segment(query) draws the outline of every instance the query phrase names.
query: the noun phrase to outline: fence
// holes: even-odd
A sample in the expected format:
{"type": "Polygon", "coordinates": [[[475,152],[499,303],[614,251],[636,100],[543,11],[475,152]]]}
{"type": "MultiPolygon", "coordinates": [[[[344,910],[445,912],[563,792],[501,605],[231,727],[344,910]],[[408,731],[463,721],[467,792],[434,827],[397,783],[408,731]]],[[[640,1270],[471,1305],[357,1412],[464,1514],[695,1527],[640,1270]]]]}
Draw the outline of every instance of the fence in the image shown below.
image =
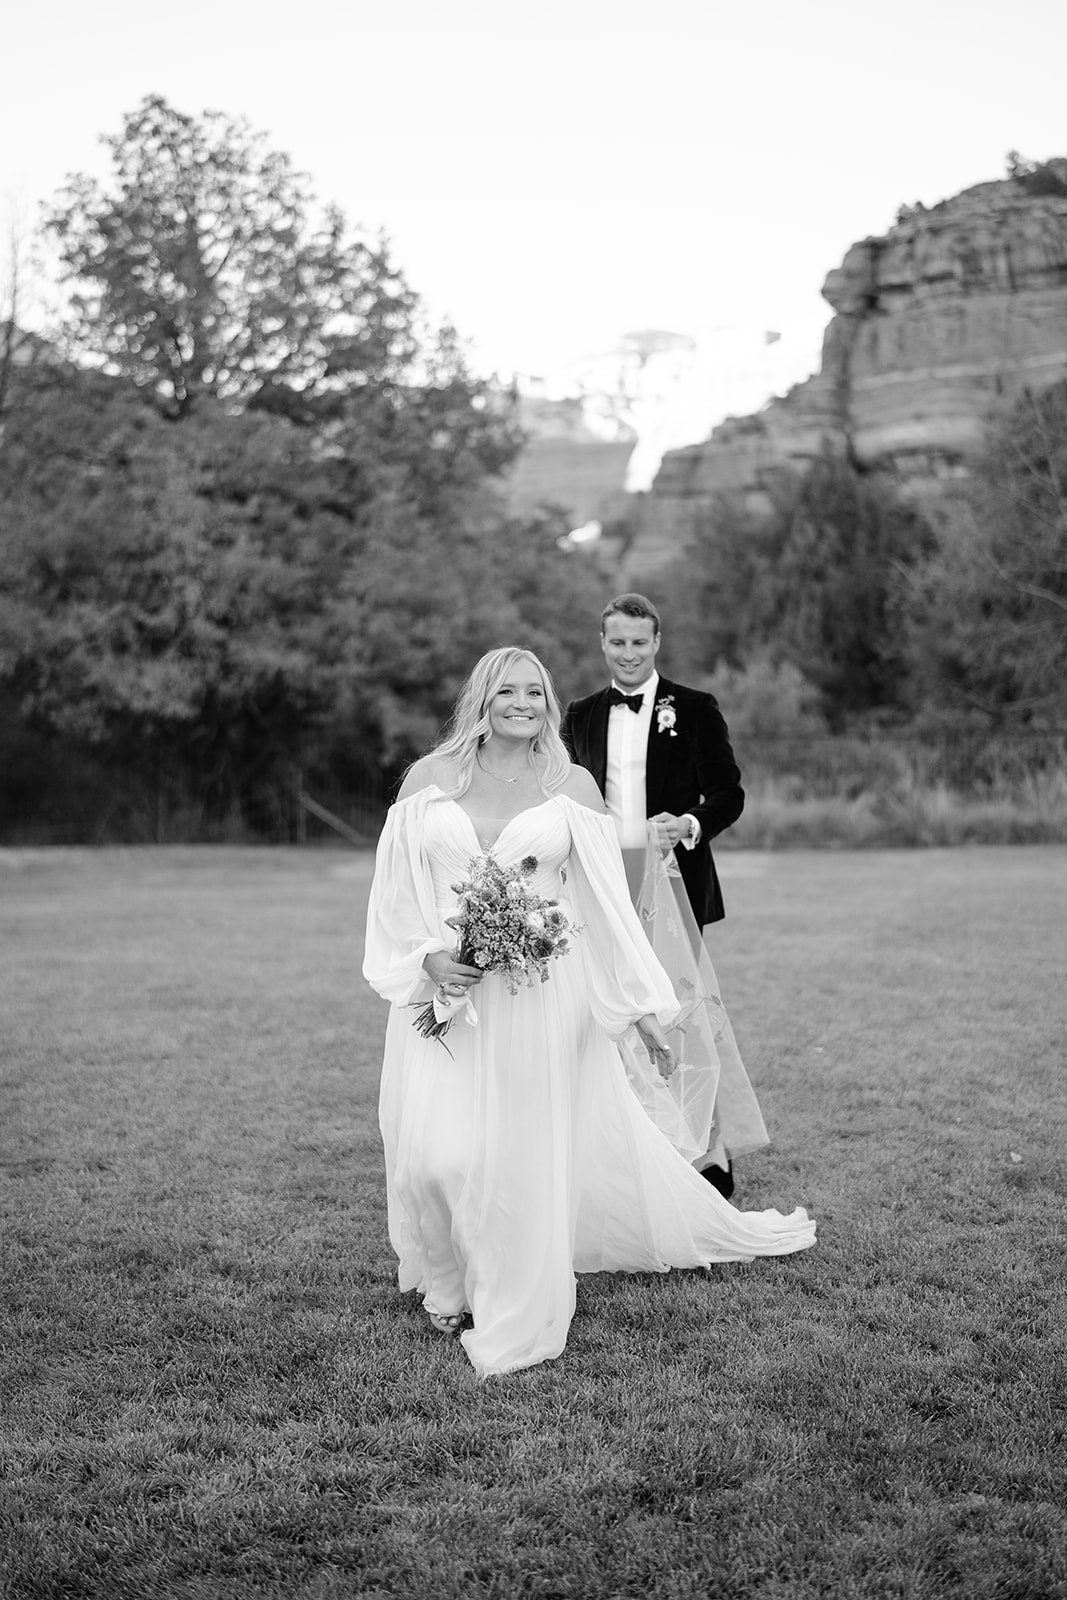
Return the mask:
{"type": "MultiPolygon", "coordinates": [[[[51,750],[0,772],[0,845],[32,844],[257,843],[372,845],[380,829],[392,788],[385,776],[356,756],[310,770],[278,764],[226,800],[203,778],[169,769],[163,759],[148,773],[107,766],[86,753],[51,750]]],[[[1067,784],[1067,732],[985,734],[968,730],[931,736],[757,736],[738,732],[733,740],[749,794],[772,781],[780,798],[787,802],[942,789],[972,798],[995,797],[1007,803],[1037,778],[1059,774],[1067,784]]]]}
{"type": "Polygon", "coordinates": [[[164,757],[137,769],[101,761],[88,752],[41,745],[22,747],[16,759],[0,760],[0,845],[78,845],[200,843],[308,843],[345,840],[350,846],[374,844],[387,804],[385,780],[376,770],[354,760],[311,772],[279,761],[241,783],[222,786],[216,777],[176,767],[164,757]]]}

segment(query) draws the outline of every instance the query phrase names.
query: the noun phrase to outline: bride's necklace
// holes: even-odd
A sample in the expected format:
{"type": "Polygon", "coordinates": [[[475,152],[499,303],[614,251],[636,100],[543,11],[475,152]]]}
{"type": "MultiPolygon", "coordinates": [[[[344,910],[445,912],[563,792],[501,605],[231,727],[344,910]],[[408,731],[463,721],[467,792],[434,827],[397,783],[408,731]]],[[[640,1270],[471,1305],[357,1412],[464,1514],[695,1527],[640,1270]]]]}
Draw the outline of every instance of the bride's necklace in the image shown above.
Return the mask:
{"type": "Polygon", "coordinates": [[[501,777],[493,773],[487,768],[483,764],[479,756],[476,754],[476,763],[482,772],[495,781],[507,785],[513,785],[517,783],[522,775],[521,773],[513,777],[501,777]]]}

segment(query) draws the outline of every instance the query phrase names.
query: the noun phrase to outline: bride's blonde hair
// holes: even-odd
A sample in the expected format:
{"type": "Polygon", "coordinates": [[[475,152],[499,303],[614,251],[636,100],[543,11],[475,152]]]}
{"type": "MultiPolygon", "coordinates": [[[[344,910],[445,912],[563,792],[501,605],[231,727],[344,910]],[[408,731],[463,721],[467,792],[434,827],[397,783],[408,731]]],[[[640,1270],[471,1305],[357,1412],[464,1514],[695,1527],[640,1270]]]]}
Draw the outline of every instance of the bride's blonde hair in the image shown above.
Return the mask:
{"type": "Polygon", "coordinates": [[[460,691],[450,721],[441,738],[428,754],[455,764],[458,779],[453,794],[462,794],[469,785],[478,749],[492,737],[489,709],[493,697],[513,673],[518,661],[531,661],[540,673],[545,692],[546,706],[545,721],[536,739],[530,741],[529,759],[536,772],[535,756],[544,757],[544,767],[539,776],[540,787],[549,795],[564,783],[572,764],[560,735],[561,707],[551,676],[533,651],[519,647],[504,647],[488,652],[478,661],[460,691]]]}

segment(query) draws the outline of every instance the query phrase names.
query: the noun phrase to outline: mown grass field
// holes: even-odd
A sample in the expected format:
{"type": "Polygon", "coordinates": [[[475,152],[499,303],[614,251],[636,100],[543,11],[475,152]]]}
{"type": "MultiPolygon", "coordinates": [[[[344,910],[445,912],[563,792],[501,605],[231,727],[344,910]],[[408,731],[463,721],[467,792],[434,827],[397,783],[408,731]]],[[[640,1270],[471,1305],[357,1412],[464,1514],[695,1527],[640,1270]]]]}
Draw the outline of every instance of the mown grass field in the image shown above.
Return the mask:
{"type": "Polygon", "coordinates": [[[800,1256],[685,1275],[583,1278],[569,1345],[559,1362],[484,1383],[394,1287],[374,1111],[384,1008],[357,975],[370,857],[352,853],[213,849],[0,852],[0,1198],[3,1371],[0,1405],[0,1593],[12,1597],[252,1597],[661,1597],[665,1600],[851,1600],[869,1596],[1025,1600],[1067,1596],[1067,1293],[1067,984],[1067,850],[1040,848],[722,856],[729,920],[709,935],[722,986],[775,1142],[741,1166],[740,1205],[808,1205],[820,1218],[819,1248],[800,1256]]]}

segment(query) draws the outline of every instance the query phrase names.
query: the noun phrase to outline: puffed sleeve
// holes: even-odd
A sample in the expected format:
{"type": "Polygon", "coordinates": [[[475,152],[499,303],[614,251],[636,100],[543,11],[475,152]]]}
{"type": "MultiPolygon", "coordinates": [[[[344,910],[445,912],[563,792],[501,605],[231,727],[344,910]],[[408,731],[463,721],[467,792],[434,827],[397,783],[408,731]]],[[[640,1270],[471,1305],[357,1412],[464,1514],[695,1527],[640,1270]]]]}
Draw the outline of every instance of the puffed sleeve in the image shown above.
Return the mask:
{"type": "Polygon", "coordinates": [[[670,979],[652,949],[631,902],[615,826],[610,818],[561,796],[570,827],[571,843],[566,892],[573,908],[585,954],[590,1003],[595,1021],[613,1038],[619,1039],[638,1017],[651,1013],[666,1027],[680,1011],[670,979]]]}
{"type": "Polygon", "coordinates": [[[435,903],[432,880],[424,848],[426,805],[436,791],[428,788],[400,801],[390,809],[377,848],[375,868],[368,906],[363,975],[379,995],[396,1005],[412,1004],[430,997],[433,985],[422,967],[425,957],[434,951],[451,950],[456,940],[444,928],[435,903]]]}

